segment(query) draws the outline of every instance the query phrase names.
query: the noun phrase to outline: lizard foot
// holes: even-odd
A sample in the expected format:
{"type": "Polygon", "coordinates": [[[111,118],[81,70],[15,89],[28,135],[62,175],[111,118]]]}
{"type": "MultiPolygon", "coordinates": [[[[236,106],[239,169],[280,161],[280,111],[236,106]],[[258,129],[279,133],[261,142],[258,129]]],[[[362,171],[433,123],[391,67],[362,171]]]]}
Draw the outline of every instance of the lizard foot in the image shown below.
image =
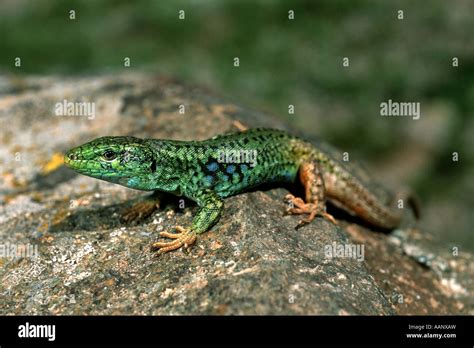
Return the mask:
{"type": "Polygon", "coordinates": [[[337,226],[337,222],[333,216],[326,212],[324,207],[320,205],[313,203],[306,203],[300,198],[289,194],[284,198],[288,203],[292,203],[293,207],[289,207],[286,212],[293,215],[310,214],[307,218],[302,219],[294,229],[298,229],[307,224],[311,222],[316,216],[320,216],[328,220],[337,226]]]}
{"type": "Polygon", "coordinates": [[[122,213],[121,220],[126,223],[138,222],[146,218],[152,214],[160,205],[155,201],[149,200],[143,200],[134,204],[129,208],[122,213]]]}
{"type": "Polygon", "coordinates": [[[238,120],[234,120],[232,123],[233,126],[238,130],[242,132],[248,130],[248,127],[243,124],[239,121],[238,120]]]}
{"type": "Polygon", "coordinates": [[[197,236],[195,232],[188,228],[184,228],[180,226],[173,227],[180,232],[178,233],[160,232],[160,236],[172,239],[174,240],[170,242],[156,242],[152,244],[151,249],[153,251],[158,251],[158,253],[165,253],[170,251],[175,250],[183,246],[187,248],[195,242],[197,236]]]}

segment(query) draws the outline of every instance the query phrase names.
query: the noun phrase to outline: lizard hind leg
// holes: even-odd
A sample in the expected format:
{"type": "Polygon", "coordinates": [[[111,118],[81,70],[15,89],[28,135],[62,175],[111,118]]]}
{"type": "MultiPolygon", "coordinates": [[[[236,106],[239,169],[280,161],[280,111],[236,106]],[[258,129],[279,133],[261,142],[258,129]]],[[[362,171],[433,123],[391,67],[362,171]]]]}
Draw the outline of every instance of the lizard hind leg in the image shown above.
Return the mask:
{"type": "Polygon", "coordinates": [[[155,192],[151,195],[146,197],[142,197],[130,207],[123,211],[121,215],[121,221],[125,223],[137,224],[151,215],[154,211],[160,207],[160,203],[163,199],[163,195],[159,192],[155,192]]]}
{"type": "Polygon", "coordinates": [[[317,216],[321,216],[335,224],[337,223],[333,216],[326,212],[326,205],[325,188],[322,171],[320,165],[317,161],[312,160],[302,164],[299,169],[299,178],[304,187],[305,195],[305,200],[289,194],[284,198],[290,205],[286,213],[297,215],[305,214],[309,216],[301,220],[295,229],[297,229],[311,222],[317,216]]]}

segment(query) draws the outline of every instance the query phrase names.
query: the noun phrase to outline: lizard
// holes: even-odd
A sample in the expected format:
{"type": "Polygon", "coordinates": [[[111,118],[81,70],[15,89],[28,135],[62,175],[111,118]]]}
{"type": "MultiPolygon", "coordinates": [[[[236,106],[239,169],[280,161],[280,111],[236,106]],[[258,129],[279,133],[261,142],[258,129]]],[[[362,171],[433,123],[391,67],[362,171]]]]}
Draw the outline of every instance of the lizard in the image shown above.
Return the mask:
{"type": "MultiPolygon", "coordinates": [[[[304,216],[298,224],[297,229],[309,223],[318,216],[337,224],[335,218],[326,211],[326,200],[334,205],[376,227],[389,230],[398,226],[402,220],[403,210],[393,205],[395,197],[372,179],[365,170],[356,166],[350,167],[338,157],[339,151],[323,142],[312,143],[281,130],[261,128],[255,128],[216,136],[202,141],[187,141],[156,139],[145,139],[128,136],[109,136],[101,137],[67,151],[64,157],[64,164],[81,174],[139,190],[166,193],[183,196],[196,202],[199,207],[189,227],[175,226],[177,233],[160,232],[160,236],[171,240],[154,242],[151,247],[154,252],[163,253],[183,247],[187,248],[195,242],[198,235],[207,231],[218,221],[224,206],[224,198],[244,192],[263,184],[272,183],[293,183],[300,181],[304,189],[304,198],[288,194],[284,199],[289,203],[286,213],[304,216]]],[[[418,218],[418,208],[412,196],[406,194],[402,197],[413,209],[418,218]]],[[[132,217],[143,210],[150,209],[143,205],[132,211],[132,217]]]]}

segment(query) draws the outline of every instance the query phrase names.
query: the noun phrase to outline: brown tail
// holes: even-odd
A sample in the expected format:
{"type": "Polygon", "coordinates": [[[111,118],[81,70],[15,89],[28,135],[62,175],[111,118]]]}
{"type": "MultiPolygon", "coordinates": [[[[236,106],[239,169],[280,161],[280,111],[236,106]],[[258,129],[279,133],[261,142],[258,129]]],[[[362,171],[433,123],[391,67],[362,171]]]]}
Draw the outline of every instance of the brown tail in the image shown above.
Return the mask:
{"type": "Polygon", "coordinates": [[[416,219],[419,220],[421,217],[421,206],[419,198],[411,191],[407,189],[405,189],[401,191],[396,195],[397,199],[401,199],[406,202],[410,207],[416,219]]]}
{"type": "Polygon", "coordinates": [[[409,196],[408,197],[408,202],[417,220],[419,220],[421,217],[421,206],[419,198],[416,195],[412,194],[409,196]]]}

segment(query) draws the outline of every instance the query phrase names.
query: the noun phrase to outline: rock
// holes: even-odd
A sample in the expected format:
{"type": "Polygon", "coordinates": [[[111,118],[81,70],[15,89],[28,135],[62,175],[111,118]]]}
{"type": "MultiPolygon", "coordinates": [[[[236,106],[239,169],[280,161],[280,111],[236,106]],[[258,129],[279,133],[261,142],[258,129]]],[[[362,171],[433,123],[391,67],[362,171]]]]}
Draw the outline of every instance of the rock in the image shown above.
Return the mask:
{"type": "Polygon", "coordinates": [[[474,255],[454,251],[429,239],[422,222],[417,226],[410,225],[388,234],[373,231],[333,209],[340,221],[338,227],[320,218],[296,231],[298,216],[284,216],[286,188],[267,187],[226,199],[224,213],[217,225],[199,238],[197,244],[187,252],[182,250],[157,257],[148,247],[159,237],[157,232],[190,223],[195,206],[186,200],[182,210],[176,198],[138,225],[124,225],[118,215],[135,200],[148,194],[79,175],[61,165],[61,155],[69,148],[102,135],[127,135],[188,140],[203,139],[233,129],[233,119],[248,125],[290,129],[286,125],[269,116],[229,102],[205,89],[187,86],[170,78],[131,74],[90,78],[29,78],[13,81],[1,79],[0,115],[2,122],[0,157],[2,164],[0,220],[0,250],[6,257],[1,258],[0,314],[327,314],[344,315],[359,314],[382,315],[405,314],[474,314],[474,255]],[[55,116],[55,108],[65,100],[70,102],[95,101],[95,117],[55,116]],[[343,247],[355,247],[359,254],[340,256],[343,247]],[[10,257],[14,247],[26,257],[10,257]],[[178,112],[183,104],[185,113],[178,112]]]}

